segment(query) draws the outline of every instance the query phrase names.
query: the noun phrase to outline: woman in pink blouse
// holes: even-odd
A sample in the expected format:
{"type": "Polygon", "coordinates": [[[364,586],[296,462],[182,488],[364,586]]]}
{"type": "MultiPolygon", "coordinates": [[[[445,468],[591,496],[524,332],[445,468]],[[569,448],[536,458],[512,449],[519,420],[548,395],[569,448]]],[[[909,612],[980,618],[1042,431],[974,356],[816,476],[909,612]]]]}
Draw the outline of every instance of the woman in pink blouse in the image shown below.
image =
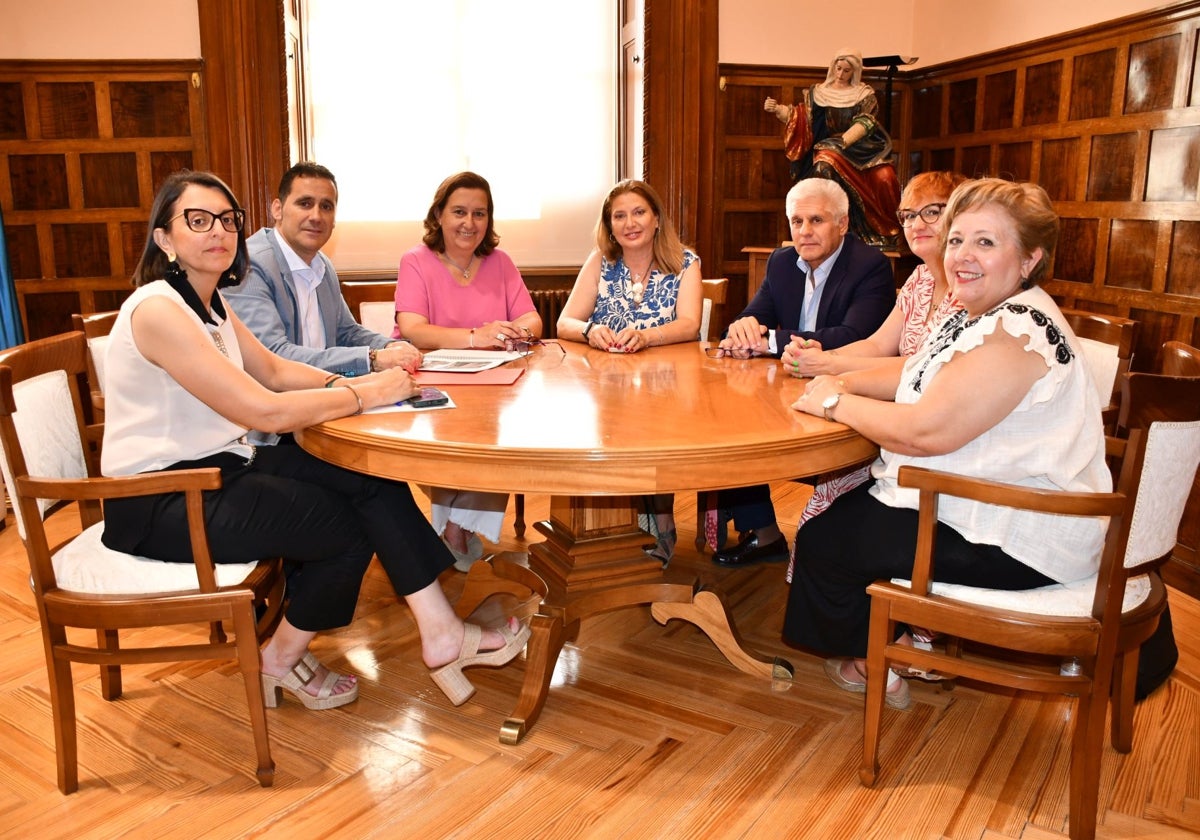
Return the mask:
{"type": "MultiPolygon", "coordinates": [[[[542,323],[523,280],[511,258],[496,247],[500,239],[494,228],[494,207],[489,183],[474,172],[459,172],[441,182],[425,219],[423,243],[407,252],[401,259],[395,296],[398,333],[423,351],[446,348],[503,350],[507,341],[541,337],[542,323]]],[[[455,567],[463,572],[483,554],[479,533],[492,542],[498,541],[508,494],[429,488],[433,525],[455,557],[455,567]]]]}

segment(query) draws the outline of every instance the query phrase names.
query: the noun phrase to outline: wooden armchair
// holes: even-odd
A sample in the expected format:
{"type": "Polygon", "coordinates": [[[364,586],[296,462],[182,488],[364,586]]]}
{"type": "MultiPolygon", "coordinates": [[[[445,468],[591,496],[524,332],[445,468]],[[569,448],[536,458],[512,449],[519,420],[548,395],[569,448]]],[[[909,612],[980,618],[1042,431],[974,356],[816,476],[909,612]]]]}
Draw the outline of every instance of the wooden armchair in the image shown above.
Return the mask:
{"type": "Polygon", "coordinates": [[[1160,373],[1169,376],[1179,376],[1200,377],[1200,348],[1193,347],[1180,341],[1167,341],[1161,346],[1160,373]]]}
{"type": "Polygon", "coordinates": [[[1122,456],[1116,493],[1098,494],[1034,490],[911,467],[900,469],[899,484],[920,490],[920,521],[912,581],[878,581],[867,588],[872,600],[868,648],[862,783],[872,785],[880,772],[877,757],[888,666],[894,663],[1017,689],[1077,696],[1069,782],[1070,838],[1091,838],[1095,835],[1101,754],[1108,701],[1112,699],[1112,743],[1120,753],[1132,748],[1133,697],[1139,645],[1154,633],[1167,599],[1158,571],[1173,550],[1185,500],[1200,460],[1200,380],[1133,374],[1125,379],[1124,397],[1130,430],[1129,441],[1110,439],[1110,452],[1122,456]],[[1062,515],[1110,517],[1098,576],[1078,583],[1013,593],[933,583],[932,557],[939,494],[1062,515]],[[923,651],[894,642],[898,623],[942,632],[949,639],[944,650],[923,651]],[[1070,657],[1082,665],[1077,676],[1060,673],[1059,664],[1070,657]],[[965,650],[963,640],[988,646],[965,650]]]}
{"type": "Polygon", "coordinates": [[[718,279],[702,279],[703,304],[700,331],[700,341],[716,341],[725,325],[725,310],[728,288],[728,279],[723,277],[718,279]],[[711,329],[715,323],[716,329],[711,329]]]}
{"type": "Polygon", "coordinates": [[[257,758],[257,778],[262,786],[272,785],[275,767],[270,755],[260,671],[259,638],[272,632],[281,614],[283,579],[280,559],[240,565],[212,563],[204,527],[202,491],[219,488],[221,479],[217,469],[176,471],[117,478],[99,477],[94,453],[85,446],[82,389],[89,351],[82,331],[31,342],[0,354],[0,442],[3,446],[3,470],[30,565],[31,583],[44,641],[55,735],[58,787],[66,795],[79,787],[72,662],[100,666],[102,697],[113,701],[121,695],[121,664],[221,659],[236,660],[243,676],[257,758]],[[101,500],[177,491],[186,497],[194,565],[158,562],[110,550],[102,544],[101,500]],[[207,640],[155,647],[120,647],[120,629],[189,624],[209,624],[207,640]],[[50,515],[63,518],[75,500],[81,524],[65,542],[51,546],[43,519],[50,515]],[[67,627],[95,630],[96,646],[80,644],[68,639],[67,627]],[[227,641],[225,624],[232,627],[235,641],[227,641]]]}
{"type": "Polygon", "coordinates": [[[1072,330],[1080,340],[1087,364],[1100,397],[1105,430],[1111,434],[1114,429],[1120,402],[1121,377],[1130,371],[1137,336],[1138,322],[1131,319],[1076,310],[1064,309],[1063,314],[1072,330]]]}
{"type": "Polygon", "coordinates": [[[104,360],[108,337],[117,316],[117,311],[71,315],[73,329],[83,332],[87,340],[88,350],[88,379],[90,387],[91,407],[91,416],[96,423],[103,422],[104,400],[104,360]]]}

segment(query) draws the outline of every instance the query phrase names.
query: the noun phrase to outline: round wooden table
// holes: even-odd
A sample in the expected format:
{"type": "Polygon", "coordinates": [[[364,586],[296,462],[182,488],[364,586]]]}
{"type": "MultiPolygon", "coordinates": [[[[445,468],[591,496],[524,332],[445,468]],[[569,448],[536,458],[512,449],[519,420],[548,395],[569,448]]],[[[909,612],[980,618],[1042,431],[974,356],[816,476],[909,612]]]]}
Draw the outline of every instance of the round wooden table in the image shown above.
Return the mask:
{"type": "Polygon", "coordinates": [[[526,368],[514,385],[445,385],[456,408],[415,412],[373,413],[326,422],[297,433],[297,441],[312,454],[349,469],[414,483],[486,491],[551,494],[551,518],[534,526],[547,540],[532,546],[525,563],[501,557],[473,565],[456,608],[464,617],[495,592],[541,595],[540,608],[532,620],[525,679],[517,707],[501,729],[501,741],[516,744],[540,714],[561,645],[576,637],[582,618],[619,607],[650,603],[657,622],[679,617],[700,626],[736,668],[771,679],[791,679],[790,663],[754,657],[743,649],[719,596],[698,589],[694,576],[663,568],[640,549],[649,540],[628,497],[647,494],[729,488],[812,475],[858,463],[875,455],[877,447],[847,427],[790,409],[805,383],[785,375],[775,359],[716,359],[705,356],[703,342],[655,348],[635,354],[611,354],[564,341],[565,356],[554,347],[539,348],[532,357],[509,364],[526,368]]]}

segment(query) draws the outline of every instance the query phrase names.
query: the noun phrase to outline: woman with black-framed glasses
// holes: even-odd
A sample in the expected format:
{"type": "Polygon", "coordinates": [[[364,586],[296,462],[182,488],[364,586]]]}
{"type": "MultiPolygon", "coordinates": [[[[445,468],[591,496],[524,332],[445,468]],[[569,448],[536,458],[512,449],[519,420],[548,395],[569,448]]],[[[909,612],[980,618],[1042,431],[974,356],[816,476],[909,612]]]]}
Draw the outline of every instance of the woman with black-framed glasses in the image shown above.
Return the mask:
{"type": "MultiPolygon", "coordinates": [[[[204,467],[220,469],[222,488],[205,493],[205,524],[215,563],[245,563],[280,555],[290,563],[284,618],[262,652],[262,683],[268,707],[274,707],[285,689],[308,709],[328,709],[354,701],[359,693],[356,677],[331,671],[307,651],[317,632],[346,625],[353,617],[361,580],[376,554],[395,589],[412,610],[421,635],[422,655],[433,679],[455,705],[465,701],[473,690],[461,672],[465,664],[505,664],[521,650],[530,631],[513,620],[493,631],[466,625],[454,614],[436,578],[453,561],[415,503],[407,485],[335,467],[294,446],[252,446],[246,437],[250,429],[281,433],[407,399],[417,390],[409,373],[398,367],[350,379],[275,355],[264,347],[227,305],[218,289],[235,284],[248,265],[243,212],[229,188],[212,173],[183,171],[168,176],[155,198],[144,251],[133,275],[135,290],[122,306],[111,332],[106,357],[106,408],[101,472],[115,476],[204,467]]],[[[111,549],[169,562],[192,563],[186,507],[181,493],[108,500],[102,541],[111,549]]]]}

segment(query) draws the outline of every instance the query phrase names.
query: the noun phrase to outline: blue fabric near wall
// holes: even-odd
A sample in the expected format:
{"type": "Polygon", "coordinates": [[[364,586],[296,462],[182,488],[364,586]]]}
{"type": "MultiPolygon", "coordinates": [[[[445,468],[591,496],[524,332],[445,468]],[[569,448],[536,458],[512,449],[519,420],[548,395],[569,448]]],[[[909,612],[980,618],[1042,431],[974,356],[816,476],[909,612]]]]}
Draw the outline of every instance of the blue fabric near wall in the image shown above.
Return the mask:
{"type": "Polygon", "coordinates": [[[8,348],[24,343],[24,337],[19,308],[16,295],[14,282],[11,273],[4,233],[2,211],[0,211],[0,348],[8,348]]]}

